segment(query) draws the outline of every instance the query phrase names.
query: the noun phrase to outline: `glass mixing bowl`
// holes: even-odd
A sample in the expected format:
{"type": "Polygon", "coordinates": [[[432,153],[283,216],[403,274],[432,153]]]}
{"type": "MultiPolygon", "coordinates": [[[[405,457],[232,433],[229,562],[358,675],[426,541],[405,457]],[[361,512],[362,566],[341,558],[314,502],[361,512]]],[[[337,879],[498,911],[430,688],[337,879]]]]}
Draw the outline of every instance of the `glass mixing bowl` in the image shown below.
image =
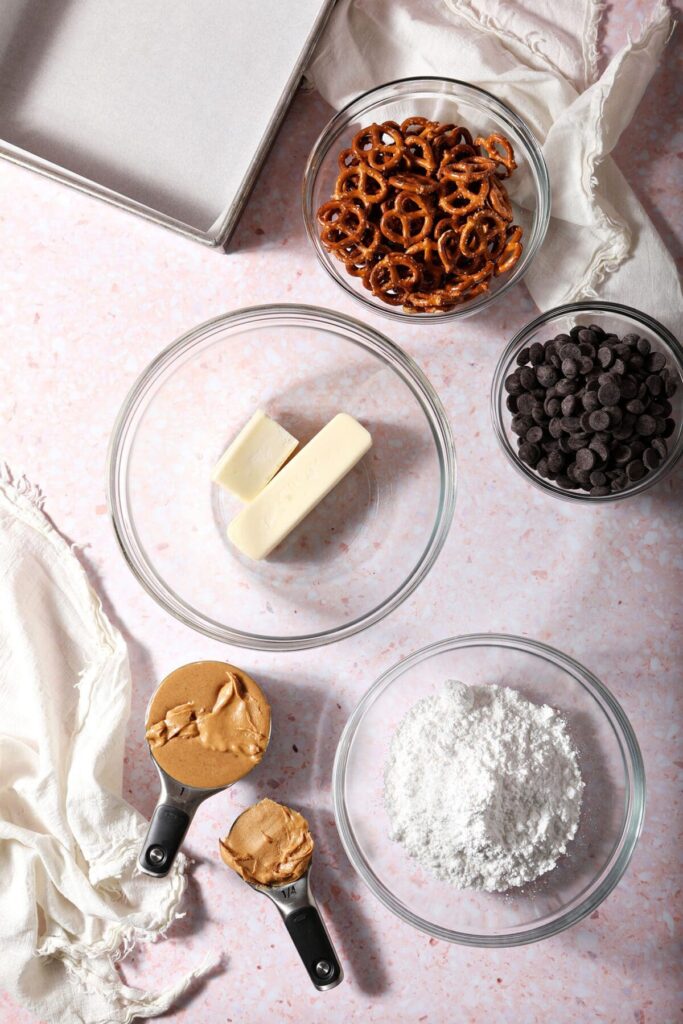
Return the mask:
{"type": "Polygon", "coordinates": [[[116,534],[128,564],[149,593],[172,615],[208,636],[234,645],[267,650],[303,649],[331,642],[367,628],[399,605],[427,575],[444,543],[454,511],[456,464],[450,427],[439,399],[418,366],[403,351],[376,331],[341,314],[306,306],[276,305],[240,310],[200,325],[173,343],[155,359],[136,382],[123,405],[113,431],[108,458],[108,499],[116,534]],[[242,504],[211,481],[212,468],[230,441],[259,407],[271,415],[304,444],[339,411],[356,416],[372,433],[374,447],[266,561],[251,561],[228,542],[225,529],[242,504]]]}
{"type": "Polygon", "coordinates": [[[352,864],[377,898],[401,919],[439,939],[482,947],[514,946],[539,940],[564,930],[593,911],[618,883],[632,856],[642,826],[645,798],[644,768],[637,740],[621,707],[602,683],[574,660],[541,643],[514,636],[482,634],[448,639],[418,651],[385,673],[368,691],[350,717],[340,740],[334,764],[333,787],[336,819],[341,839],[352,864]],[[437,693],[448,678],[476,685],[500,684],[516,688],[531,701],[561,710],[576,746],[585,787],[579,829],[555,869],[531,883],[503,894],[457,889],[431,875],[389,837],[390,825],[383,801],[383,774],[392,735],[404,715],[420,698],[437,693]]]}
{"type": "Polygon", "coordinates": [[[540,146],[527,126],[509,107],[486,91],[458,80],[421,76],[395,81],[369,91],[347,105],[326,126],[312,149],[305,169],[303,187],[303,214],[307,232],[319,262],[343,289],[375,312],[400,320],[434,322],[469,316],[484,309],[522,279],[545,237],[550,213],[550,183],[540,146]],[[319,207],[331,198],[339,169],[337,161],[340,151],[349,146],[354,135],[363,127],[392,120],[400,123],[411,116],[422,116],[445,123],[450,122],[470,128],[473,135],[503,134],[512,142],[518,167],[505,183],[512,201],[516,223],[523,228],[523,254],[512,271],[493,279],[489,291],[446,313],[405,313],[401,307],[390,306],[364,288],[361,279],[348,274],[343,263],[331,256],[320,240],[316,214],[319,207]]]}
{"type": "Polygon", "coordinates": [[[683,347],[665,327],[645,313],[627,306],[603,301],[582,301],[554,308],[543,314],[521,329],[509,343],[501,355],[494,374],[491,395],[491,414],[495,433],[506,456],[518,472],[546,492],[570,501],[591,502],[613,502],[643,492],[667,476],[683,453],[683,347]],[[667,439],[668,455],[655,470],[649,472],[642,479],[606,496],[595,496],[580,490],[565,490],[552,480],[541,477],[518,457],[515,433],[511,430],[511,414],[505,405],[507,396],[504,386],[506,377],[518,368],[516,361],[517,354],[535,341],[543,342],[561,333],[567,333],[577,322],[585,326],[595,323],[608,333],[614,333],[622,337],[627,334],[634,333],[649,340],[653,351],[660,351],[665,355],[668,367],[678,376],[677,392],[671,397],[672,415],[676,422],[676,428],[672,436],[667,439]]]}

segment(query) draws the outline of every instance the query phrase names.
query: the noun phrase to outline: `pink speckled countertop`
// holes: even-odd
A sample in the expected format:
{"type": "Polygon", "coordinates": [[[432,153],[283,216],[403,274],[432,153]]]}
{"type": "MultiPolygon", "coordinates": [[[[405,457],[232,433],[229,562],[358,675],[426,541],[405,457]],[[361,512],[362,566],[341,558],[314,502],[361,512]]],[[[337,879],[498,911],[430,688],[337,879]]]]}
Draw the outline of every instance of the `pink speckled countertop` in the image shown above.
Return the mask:
{"type": "MultiPolygon", "coordinates": [[[[135,377],[161,348],[193,325],[239,306],[279,300],[314,302],[359,316],[360,311],[319,269],[305,239],[297,190],[307,151],[330,112],[315,95],[299,94],[246,210],[230,256],[224,256],[16,167],[0,162],[0,317],[2,458],[43,487],[53,521],[77,545],[109,613],[129,641],[134,681],[133,711],[127,742],[125,793],[146,816],[155,802],[156,778],[143,741],[142,712],[156,681],[179,663],[206,657],[234,660],[263,682],[287,731],[255,779],[216,798],[201,808],[185,848],[195,862],[182,918],[164,942],[137,950],[121,966],[125,978],[159,985],[208,949],[224,951],[224,967],[195,989],[166,1019],[195,1024],[397,1024],[462,1022],[672,1024],[681,1020],[681,725],[680,644],[671,619],[680,594],[682,473],[643,496],[609,508],[576,508],[532,490],[505,462],[490,428],[487,394],[500,346],[535,312],[523,285],[481,317],[452,327],[397,325],[376,316],[371,321],[416,357],[439,392],[451,420],[459,458],[459,489],[455,520],[444,551],[426,582],[392,617],[354,639],[309,653],[278,655],[232,650],[195,634],[162,612],[135,582],[118,551],[105,506],[103,465],[114,416],[135,377]],[[349,865],[334,832],[329,779],[336,742],[351,709],[374,679],[403,655],[449,634],[493,630],[525,634],[560,647],[593,670],[620,699],[640,739],[648,777],[648,807],[643,837],[624,881],[591,918],[545,943],[511,950],[479,951],[432,940],[398,921],[375,901],[349,865]],[[315,994],[272,907],[229,877],[215,855],[216,836],[260,790],[310,812],[327,825],[317,856],[317,893],[347,972],[344,984],[330,994],[315,994]],[[470,366],[466,391],[455,371],[454,349],[470,366]]],[[[673,126],[682,108],[674,41],[615,156],[671,248],[680,256],[681,207],[673,126]]],[[[608,48],[618,46],[642,3],[625,0],[609,12],[608,48]]],[[[0,997],[0,1024],[29,1024],[34,1018],[0,997]]]]}

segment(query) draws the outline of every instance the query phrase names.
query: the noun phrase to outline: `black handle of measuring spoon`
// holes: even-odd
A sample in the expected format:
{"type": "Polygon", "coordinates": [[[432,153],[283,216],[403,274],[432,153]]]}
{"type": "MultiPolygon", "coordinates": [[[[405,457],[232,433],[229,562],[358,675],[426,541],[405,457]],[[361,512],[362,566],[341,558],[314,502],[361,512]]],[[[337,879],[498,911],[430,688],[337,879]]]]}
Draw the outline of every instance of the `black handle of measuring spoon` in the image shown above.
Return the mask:
{"type": "Polygon", "coordinates": [[[341,980],[342,971],[318,910],[313,906],[306,906],[288,915],[285,919],[286,926],[313,984],[321,990],[333,987],[341,980]]]}
{"type": "Polygon", "coordinates": [[[186,812],[170,803],[161,801],[155,808],[138,860],[139,866],[143,872],[162,878],[167,875],[172,865],[192,819],[186,812]]]}

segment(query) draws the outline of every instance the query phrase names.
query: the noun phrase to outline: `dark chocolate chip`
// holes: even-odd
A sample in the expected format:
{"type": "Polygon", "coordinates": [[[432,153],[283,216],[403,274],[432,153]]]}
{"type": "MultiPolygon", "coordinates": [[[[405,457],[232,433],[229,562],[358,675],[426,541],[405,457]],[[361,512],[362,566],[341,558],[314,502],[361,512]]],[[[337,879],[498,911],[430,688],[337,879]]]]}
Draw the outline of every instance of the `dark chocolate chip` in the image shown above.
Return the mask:
{"type": "Polygon", "coordinates": [[[609,414],[603,410],[596,410],[590,414],[589,422],[592,429],[597,431],[602,430],[606,430],[609,428],[610,424],[609,414]]]}
{"type": "Polygon", "coordinates": [[[646,449],[642,456],[642,460],[646,468],[653,471],[660,464],[661,458],[658,452],[652,447],[646,449]]]}
{"type": "Polygon", "coordinates": [[[605,473],[601,470],[593,470],[590,474],[590,481],[593,487],[603,487],[607,482],[607,477],[605,473]]]}
{"type": "Polygon", "coordinates": [[[534,425],[533,421],[530,417],[518,414],[512,418],[511,425],[511,430],[516,434],[521,436],[526,434],[527,431],[534,425]]]}
{"type": "Polygon", "coordinates": [[[519,379],[523,388],[530,391],[536,386],[537,380],[536,374],[531,367],[525,366],[520,369],[519,374],[519,379]]]}
{"type": "Polygon", "coordinates": [[[579,343],[587,344],[595,346],[598,341],[598,334],[591,328],[582,328],[578,333],[578,337],[579,343]]]}
{"type": "Polygon", "coordinates": [[[656,351],[651,353],[646,361],[647,368],[651,372],[656,372],[662,370],[666,364],[666,359],[663,353],[656,351]]]}
{"type": "Polygon", "coordinates": [[[657,428],[656,419],[648,414],[645,414],[638,417],[635,426],[636,432],[641,436],[648,437],[654,435],[657,428]]]}
{"type": "Polygon", "coordinates": [[[628,335],[627,338],[633,338],[635,342],[638,352],[643,356],[648,356],[651,350],[651,345],[648,339],[634,335],[628,335]]]}
{"type": "Polygon", "coordinates": [[[597,356],[598,361],[603,368],[606,369],[611,365],[614,357],[612,350],[604,345],[598,349],[597,356]]]}
{"type": "Polygon", "coordinates": [[[607,462],[610,452],[609,446],[602,440],[595,438],[590,441],[589,446],[600,458],[603,462],[607,462]]]}
{"type": "Polygon", "coordinates": [[[543,345],[539,342],[535,342],[530,346],[528,360],[534,366],[540,365],[544,360],[545,354],[543,345]]]}
{"type": "Polygon", "coordinates": [[[657,396],[661,394],[664,388],[664,382],[660,375],[652,374],[647,377],[645,382],[649,392],[654,396],[657,396]]]}
{"type": "Polygon", "coordinates": [[[627,476],[630,481],[635,482],[641,479],[645,476],[646,472],[645,466],[641,460],[637,459],[632,461],[627,465],[626,470],[627,476]]]}
{"type": "Polygon", "coordinates": [[[576,452],[576,463],[580,470],[589,472],[594,468],[596,460],[595,452],[590,449],[585,447],[576,452]]]}
{"type": "Polygon", "coordinates": [[[530,415],[535,404],[535,398],[529,393],[527,392],[520,395],[517,399],[517,411],[524,415],[530,415]]]}
{"type": "Polygon", "coordinates": [[[659,454],[662,459],[665,459],[668,453],[668,447],[665,440],[661,438],[654,438],[650,446],[659,454]]]}
{"type": "Polygon", "coordinates": [[[580,360],[582,354],[578,345],[573,342],[569,342],[562,345],[558,350],[560,358],[564,361],[570,359],[574,361],[580,360]]]}
{"type": "Polygon", "coordinates": [[[523,388],[520,381],[519,372],[515,372],[506,377],[504,384],[504,388],[508,394],[516,396],[522,394],[523,388]]]}
{"type": "Polygon", "coordinates": [[[540,365],[536,371],[536,376],[540,384],[545,387],[549,387],[555,384],[558,380],[558,375],[556,370],[554,367],[546,365],[540,365]]]}
{"type": "Polygon", "coordinates": [[[516,362],[519,367],[523,366],[527,364],[529,360],[530,348],[525,346],[519,352],[516,357],[516,362]]]}
{"type": "Polygon", "coordinates": [[[633,453],[631,447],[627,445],[619,445],[612,451],[612,457],[615,464],[619,466],[626,465],[631,461],[633,453]]]}
{"type": "Polygon", "coordinates": [[[608,495],[611,493],[611,489],[609,486],[601,485],[592,486],[589,492],[590,496],[595,497],[603,497],[608,495]]]}
{"type": "Polygon", "coordinates": [[[632,376],[626,375],[620,380],[619,385],[622,399],[627,401],[635,398],[638,392],[638,385],[632,376]]]}
{"type": "Polygon", "coordinates": [[[525,442],[519,447],[519,456],[522,461],[533,467],[535,467],[541,456],[540,450],[536,444],[525,442]]]}
{"type": "Polygon", "coordinates": [[[538,444],[542,440],[543,436],[543,430],[541,426],[535,425],[528,430],[525,436],[527,441],[533,444],[538,444]]]}
{"type": "Polygon", "coordinates": [[[553,451],[548,456],[548,466],[551,471],[558,473],[562,471],[565,464],[565,460],[563,454],[558,451],[553,451]]]}

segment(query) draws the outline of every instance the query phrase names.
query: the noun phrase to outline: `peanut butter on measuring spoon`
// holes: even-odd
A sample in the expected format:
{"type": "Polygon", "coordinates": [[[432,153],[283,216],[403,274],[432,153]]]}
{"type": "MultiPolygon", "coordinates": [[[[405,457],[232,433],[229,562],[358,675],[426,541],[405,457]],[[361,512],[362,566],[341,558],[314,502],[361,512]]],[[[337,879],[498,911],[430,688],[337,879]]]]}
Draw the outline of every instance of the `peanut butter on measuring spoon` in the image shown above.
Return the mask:
{"type": "Polygon", "coordinates": [[[138,861],[143,872],[159,876],[167,874],[198,806],[203,800],[244,777],[260,762],[268,746],[271,723],[270,706],[260,687],[242,670],[224,662],[204,661],[182,666],[166,677],[153,695],[146,716],[146,738],[161,779],[162,793],[152,818],[138,861]]]}
{"type": "Polygon", "coordinates": [[[270,799],[266,798],[251,807],[237,818],[226,838],[219,841],[221,856],[225,864],[233,869],[247,882],[268,886],[272,885],[281,886],[297,881],[309,867],[314,845],[307,821],[300,813],[270,799]]]}
{"type": "Polygon", "coordinates": [[[218,841],[223,862],[244,879],[251,887],[264,894],[276,905],[312,982],[318,990],[323,991],[336,987],[343,978],[343,972],[309,886],[309,874],[314,846],[313,838],[306,820],[299,812],[266,797],[243,812],[234,822],[227,837],[218,841]]]}

